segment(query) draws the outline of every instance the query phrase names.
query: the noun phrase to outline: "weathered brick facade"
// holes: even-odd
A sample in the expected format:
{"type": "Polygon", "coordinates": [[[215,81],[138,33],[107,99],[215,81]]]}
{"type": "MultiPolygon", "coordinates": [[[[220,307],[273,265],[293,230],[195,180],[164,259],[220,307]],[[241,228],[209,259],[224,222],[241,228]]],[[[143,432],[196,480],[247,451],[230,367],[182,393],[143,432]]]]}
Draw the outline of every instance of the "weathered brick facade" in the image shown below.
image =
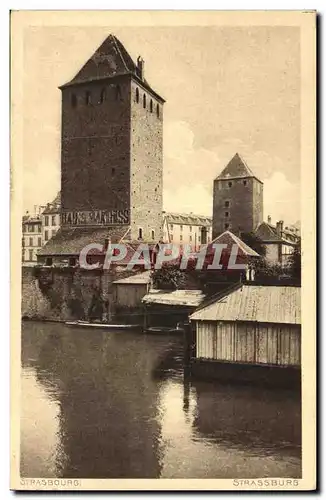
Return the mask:
{"type": "Polygon", "coordinates": [[[240,232],[253,232],[263,220],[263,183],[255,177],[247,166],[237,153],[224,170],[214,181],[213,204],[213,239],[225,231],[229,230],[236,234],[240,232]]]}
{"type": "Polygon", "coordinates": [[[144,78],[144,63],[140,58],[136,66],[120,42],[111,34],[70,83],[62,86],[62,153],[61,180],[62,212],[106,210],[110,212],[116,210],[121,211],[128,210],[130,230],[128,238],[133,240],[156,241],[162,238],[162,226],[163,126],[163,108],[164,100],[154,92],[144,78]]]}

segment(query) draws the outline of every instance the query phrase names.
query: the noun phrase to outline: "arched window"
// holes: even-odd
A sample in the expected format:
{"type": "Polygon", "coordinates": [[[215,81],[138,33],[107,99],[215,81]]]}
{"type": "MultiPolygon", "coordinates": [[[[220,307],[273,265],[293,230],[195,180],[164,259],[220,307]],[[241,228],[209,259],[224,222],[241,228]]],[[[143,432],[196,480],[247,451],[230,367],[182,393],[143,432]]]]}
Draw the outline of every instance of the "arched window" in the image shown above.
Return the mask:
{"type": "Polygon", "coordinates": [[[90,105],[91,103],[91,95],[90,91],[86,91],[85,97],[85,101],[87,105],[90,105]]]}
{"type": "Polygon", "coordinates": [[[74,109],[77,105],[77,98],[75,94],[73,93],[71,96],[71,104],[74,109]]]}
{"type": "Polygon", "coordinates": [[[146,108],[146,94],[143,94],[143,108],[146,108]]]}
{"type": "Polygon", "coordinates": [[[139,228],[138,231],[138,238],[139,240],[143,238],[142,228],[139,228]]]}
{"type": "Polygon", "coordinates": [[[153,110],[153,102],[151,98],[150,103],[150,111],[152,114],[153,110]]]}
{"type": "Polygon", "coordinates": [[[122,97],[121,93],[121,89],[120,85],[117,85],[116,88],[116,100],[120,99],[121,101],[122,97]]]}
{"type": "Polygon", "coordinates": [[[106,90],[104,87],[101,91],[100,99],[100,103],[103,103],[106,99],[106,90]]]}
{"type": "Polygon", "coordinates": [[[139,103],[139,90],[140,89],[136,88],[136,102],[139,103]]]}
{"type": "Polygon", "coordinates": [[[156,109],[156,113],[158,118],[160,115],[159,104],[157,104],[156,109]]]}

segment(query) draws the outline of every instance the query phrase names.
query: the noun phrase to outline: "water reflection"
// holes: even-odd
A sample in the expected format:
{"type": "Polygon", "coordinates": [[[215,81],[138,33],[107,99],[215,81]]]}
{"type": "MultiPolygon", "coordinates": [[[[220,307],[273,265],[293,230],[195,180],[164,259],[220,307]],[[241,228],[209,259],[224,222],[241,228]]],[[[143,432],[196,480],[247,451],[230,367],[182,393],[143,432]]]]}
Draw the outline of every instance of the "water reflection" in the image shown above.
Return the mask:
{"type": "Polygon", "coordinates": [[[194,382],[184,375],[182,365],[182,344],[178,338],[148,336],[131,332],[98,332],[69,328],[62,325],[34,323],[23,324],[22,349],[23,376],[21,442],[21,474],[25,477],[90,477],[94,478],[221,477],[300,477],[300,401],[298,395],[277,391],[194,382]]]}

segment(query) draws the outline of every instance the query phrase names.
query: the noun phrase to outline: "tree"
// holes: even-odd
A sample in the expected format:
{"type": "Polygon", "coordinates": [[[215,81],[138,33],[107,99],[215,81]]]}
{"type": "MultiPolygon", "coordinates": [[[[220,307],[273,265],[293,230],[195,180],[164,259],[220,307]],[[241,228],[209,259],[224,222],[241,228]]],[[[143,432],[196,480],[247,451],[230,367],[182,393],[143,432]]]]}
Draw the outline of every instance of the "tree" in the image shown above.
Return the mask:
{"type": "Polygon", "coordinates": [[[172,290],[181,289],[185,287],[186,281],[186,273],[179,269],[179,264],[169,264],[167,263],[159,269],[153,270],[152,274],[152,278],[153,286],[158,289],[172,290]]]}
{"type": "Polygon", "coordinates": [[[261,239],[252,232],[247,232],[249,233],[241,233],[241,240],[260,255],[263,257],[267,256],[266,255],[266,247],[263,243],[261,239]]]}
{"type": "Polygon", "coordinates": [[[289,256],[288,263],[288,271],[292,278],[299,283],[301,282],[301,240],[299,240],[299,241],[295,247],[293,253],[289,256]]]}

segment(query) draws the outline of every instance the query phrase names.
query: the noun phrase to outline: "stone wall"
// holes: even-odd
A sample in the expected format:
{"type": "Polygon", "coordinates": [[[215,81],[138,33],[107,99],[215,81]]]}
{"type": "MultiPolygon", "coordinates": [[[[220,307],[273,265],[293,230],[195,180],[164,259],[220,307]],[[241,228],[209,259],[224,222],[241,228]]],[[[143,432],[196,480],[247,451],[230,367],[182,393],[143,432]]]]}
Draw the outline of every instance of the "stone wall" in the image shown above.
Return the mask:
{"type": "Polygon", "coordinates": [[[126,277],[133,273],[130,271],[113,269],[101,271],[97,270],[89,271],[71,268],[46,268],[41,278],[37,267],[22,267],[22,317],[32,319],[65,321],[69,320],[88,319],[91,304],[95,297],[99,297],[103,307],[103,316],[110,320],[114,315],[116,307],[112,284],[114,280],[126,277]]]}

